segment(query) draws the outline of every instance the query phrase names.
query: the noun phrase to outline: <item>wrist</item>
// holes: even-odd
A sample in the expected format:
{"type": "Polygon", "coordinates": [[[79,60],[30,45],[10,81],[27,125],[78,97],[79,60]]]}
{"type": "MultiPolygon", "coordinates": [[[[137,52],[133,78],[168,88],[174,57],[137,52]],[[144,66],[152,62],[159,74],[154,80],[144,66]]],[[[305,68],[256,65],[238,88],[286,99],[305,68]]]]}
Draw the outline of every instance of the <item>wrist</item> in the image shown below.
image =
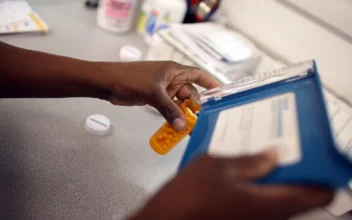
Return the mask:
{"type": "Polygon", "coordinates": [[[88,97],[97,98],[107,100],[107,98],[111,92],[112,82],[113,82],[112,69],[114,63],[108,62],[92,62],[84,61],[87,62],[83,65],[87,68],[85,72],[87,73],[86,75],[81,78],[81,83],[83,86],[82,88],[86,87],[89,91],[87,94],[88,97]]]}

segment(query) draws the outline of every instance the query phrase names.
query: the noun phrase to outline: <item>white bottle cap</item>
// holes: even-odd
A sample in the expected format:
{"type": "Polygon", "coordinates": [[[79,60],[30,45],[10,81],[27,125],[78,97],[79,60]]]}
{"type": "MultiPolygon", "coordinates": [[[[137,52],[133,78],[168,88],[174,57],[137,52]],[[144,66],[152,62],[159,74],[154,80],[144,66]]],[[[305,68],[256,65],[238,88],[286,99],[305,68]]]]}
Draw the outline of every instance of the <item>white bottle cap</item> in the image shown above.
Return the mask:
{"type": "Polygon", "coordinates": [[[86,129],[91,133],[95,135],[103,135],[109,132],[111,124],[110,125],[110,121],[106,116],[99,114],[93,114],[88,117],[86,121],[86,129]]]}
{"type": "Polygon", "coordinates": [[[141,51],[137,48],[133,46],[127,45],[125,46],[123,46],[120,50],[120,60],[123,61],[138,61],[140,60],[142,55],[141,51]]]}

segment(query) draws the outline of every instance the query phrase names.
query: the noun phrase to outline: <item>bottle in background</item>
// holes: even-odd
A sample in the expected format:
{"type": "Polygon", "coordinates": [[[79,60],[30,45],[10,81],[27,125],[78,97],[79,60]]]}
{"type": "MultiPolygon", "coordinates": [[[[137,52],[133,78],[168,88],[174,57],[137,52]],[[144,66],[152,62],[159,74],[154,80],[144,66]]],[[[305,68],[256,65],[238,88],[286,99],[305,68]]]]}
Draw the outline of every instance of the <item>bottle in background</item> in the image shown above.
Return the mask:
{"type": "Polygon", "coordinates": [[[143,34],[147,43],[148,43],[155,32],[161,29],[166,28],[173,23],[182,23],[184,19],[186,13],[187,7],[186,0],[145,0],[142,6],[142,9],[139,18],[137,26],[137,32],[143,34]]]}
{"type": "Polygon", "coordinates": [[[109,31],[117,33],[125,33],[132,29],[134,15],[136,12],[136,7],[139,0],[100,0],[97,17],[97,22],[99,26],[109,31]]]}
{"type": "Polygon", "coordinates": [[[209,21],[214,14],[218,9],[220,5],[221,1],[222,0],[188,0],[187,3],[188,3],[188,7],[184,23],[195,23],[209,21]]]}
{"type": "Polygon", "coordinates": [[[145,0],[142,5],[137,24],[137,28],[136,29],[139,34],[144,34],[146,31],[146,26],[147,20],[150,15],[150,14],[152,11],[154,6],[155,0],[145,0]]]}

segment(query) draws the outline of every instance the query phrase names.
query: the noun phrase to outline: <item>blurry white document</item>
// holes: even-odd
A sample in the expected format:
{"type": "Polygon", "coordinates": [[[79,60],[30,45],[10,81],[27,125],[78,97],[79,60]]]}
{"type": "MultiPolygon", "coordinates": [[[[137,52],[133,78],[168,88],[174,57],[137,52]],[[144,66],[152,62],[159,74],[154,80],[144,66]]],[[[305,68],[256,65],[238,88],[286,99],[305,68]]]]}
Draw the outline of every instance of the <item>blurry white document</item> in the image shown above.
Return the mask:
{"type": "Polygon", "coordinates": [[[16,0],[0,0],[0,34],[6,34],[26,32],[44,32],[48,31],[48,27],[46,23],[35,13],[26,1],[16,0]]]}

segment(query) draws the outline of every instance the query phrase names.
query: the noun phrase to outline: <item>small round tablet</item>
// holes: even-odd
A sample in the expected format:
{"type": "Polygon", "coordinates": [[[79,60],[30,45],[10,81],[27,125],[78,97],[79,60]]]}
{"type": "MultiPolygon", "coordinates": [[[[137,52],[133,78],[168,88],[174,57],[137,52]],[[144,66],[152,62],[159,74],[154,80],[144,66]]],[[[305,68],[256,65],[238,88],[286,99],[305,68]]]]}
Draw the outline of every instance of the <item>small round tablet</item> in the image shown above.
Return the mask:
{"type": "Polygon", "coordinates": [[[109,132],[111,124],[109,119],[105,116],[100,114],[95,114],[91,115],[87,118],[85,128],[91,133],[95,135],[103,135],[109,132]]]}
{"type": "Polygon", "coordinates": [[[120,50],[120,60],[123,61],[128,61],[126,62],[133,61],[138,61],[140,60],[142,55],[141,51],[137,48],[133,46],[129,45],[124,45],[120,50]]]}

